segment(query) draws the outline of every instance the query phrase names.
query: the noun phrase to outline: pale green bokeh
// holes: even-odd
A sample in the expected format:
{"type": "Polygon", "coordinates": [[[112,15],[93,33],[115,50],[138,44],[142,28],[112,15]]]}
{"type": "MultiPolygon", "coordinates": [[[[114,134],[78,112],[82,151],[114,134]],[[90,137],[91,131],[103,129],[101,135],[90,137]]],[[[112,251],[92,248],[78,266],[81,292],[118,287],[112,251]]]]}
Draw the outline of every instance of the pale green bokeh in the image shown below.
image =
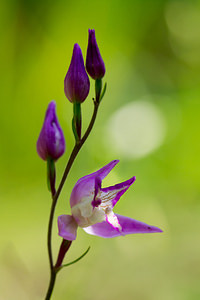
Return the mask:
{"type": "MultiPolygon", "coordinates": [[[[74,42],[79,42],[85,58],[89,28],[95,28],[97,38],[106,66],[105,80],[108,84],[107,92],[100,109],[95,127],[74,165],[60,198],[56,212],[56,216],[70,212],[68,203],[71,190],[77,179],[101,167],[113,159],[120,159],[120,163],[104,182],[104,186],[117,183],[135,175],[137,180],[117,205],[115,211],[164,229],[164,234],[135,235],[112,239],[103,239],[87,235],[79,228],[77,241],[73,243],[65,262],[74,259],[91,246],[90,253],[80,262],[63,271],[59,275],[52,299],[95,300],[133,299],[142,300],[196,300],[200,298],[200,243],[199,239],[200,225],[200,161],[199,122],[200,108],[200,31],[199,27],[200,1],[140,1],[63,1],[47,1],[3,0],[0,5],[0,32],[1,36],[0,61],[1,68],[0,167],[1,172],[0,191],[1,210],[0,261],[1,265],[0,280],[0,299],[5,300],[43,299],[49,279],[49,269],[46,245],[46,234],[50,204],[50,196],[46,187],[46,165],[37,155],[35,146],[42,124],[47,105],[53,98],[57,103],[57,113],[66,137],[67,151],[57,164],[57,179],[60,179],[68,157],[73,146],[73,138],[71,130],[72,106],[66,99],[63,90],[63,80],[70,62],[74,42]],[[139,123],[134,119],[127,121],[128,129],[123,125],[121,131],[114,133],[119,139],[116,144],[108,142],[109,135],[114,129],[109,127],[114,117],[126,107],[134,107],[135,102],[142,103],[146,102],[158,112],[161,119],[157,124],[154,118],[153,126],[164,124],[164,129],[160,128],[151,133],[153,138],[160,141],[149,151],[141,150],[144,155],[131,155],[131,151],[119,142],[122,137],[124,142],[130,136],[128,147],[138,140],[137,127],[142,141],[135,148],[145,147],[145,141],[149,139],[148,129],[154,128],[151,124],[142,130],[141,124],[147,125],[148,118],[141,115],[139,123]],[[164,135],[158,138],[157,133],[164,135]]],[[[92,81],[89,99],[83,104],[83,122],[86,129],[92,112],[92,101],[94,86],[92,81]]],[[[54,233],[54,254],[60,243],[55,222],[54,233]]]]}

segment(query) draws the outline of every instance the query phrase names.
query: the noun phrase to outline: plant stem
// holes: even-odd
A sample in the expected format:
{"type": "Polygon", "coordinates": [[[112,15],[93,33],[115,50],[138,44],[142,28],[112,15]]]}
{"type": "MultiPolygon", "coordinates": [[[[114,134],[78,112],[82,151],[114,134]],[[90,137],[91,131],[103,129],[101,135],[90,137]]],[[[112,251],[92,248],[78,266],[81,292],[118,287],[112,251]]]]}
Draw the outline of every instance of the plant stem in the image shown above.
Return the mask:
{"type": "Polygon", "coordinates": [[[55,283],[56,279],[56,271],[55,273],[54,269],[52,269],[51,274],[49,286],[45,299],[45,300],[49,300],[51,297],[55,283]]]}
{"type": "MultiPolygon", "coordinates": [[[[95,122],[98,110],[99,105],[95,100],[94,103],[94,109],[92,118],[88,127],[83,137],[80,141],[80,142],[75,145],[68,162],[66,167],[64,173],[57,191],[54,197],[54,200],[56,203],[59,196],[65,182],[69,172],[76,157],[84,143],[88,137],[92,129],[95,122]]],[[[55,207],[54,208],[55,210],[55,207]]]]}
{"type": "Polygon", "coordinates": [[[52,227],[54,214],[56,203],[53,198],[50,212],[50,214],[48,228],[47,244],[49,259],[50,266],[50,270],[54,269],[53,268],[53,262],[52,247],[51,243],[52,235],[52,227]]]}
{"type": "Polygon", "coordinates": [[[45,300],[49,300],[51,297],[53,290],[56,278],[56,272],[54,268],[53,258],[52,251],[52,242],[51,244],[52,236],[52,228],[55,210],[58,198],[61,192],[70,170],[77,155],[88,137],[94,125],[96,118],[98,110],[99,104],[94,99],[94,109],[92,117],[88,127],[82,139],[78,142],[75,145],[70,156],[64,172],[61,181],[57,190],[52,190],[52,203],[49,220],[48,229],[48,235],[47,242],[49,259],[51,275],[49,286],[45,300]]]}

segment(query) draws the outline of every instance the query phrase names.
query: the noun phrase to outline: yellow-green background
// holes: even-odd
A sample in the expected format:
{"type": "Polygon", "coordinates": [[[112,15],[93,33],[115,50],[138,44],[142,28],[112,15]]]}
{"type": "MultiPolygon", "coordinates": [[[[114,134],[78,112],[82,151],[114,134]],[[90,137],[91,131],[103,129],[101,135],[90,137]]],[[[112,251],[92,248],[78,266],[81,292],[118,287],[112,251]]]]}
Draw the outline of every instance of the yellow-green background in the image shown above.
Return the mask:
{"type": "MultiPolygon", "coordinates": [[[[50,205],[50,196],[46,188],[46,165],[37,155],[35,146],[42,124],[47,104],[54,98],[57,103],[57,113],[66,138],[67,148],[66,154],[57,162],[57,179],[60,179],[73,144],[71,129],[72,106],[64,96],[63,87],[63,80],[69,64],[74,43],[79,42],[85,58],[89,28],[95,28],[97,38],[107,69],[105,79],[108,83],[108,90],[101,106],[95,128],[76,161],[58,203],[56,216],[70,212],[68,203],[71,190],[77,179],[101,167],[113,159],[120,159],[120,163],[105,181],[105,185],[114,184],[136,175],[137,180],[116,206],[116,212],[160,227],[164,230],[164,234],[134,235],[112,239],[103,239],[87,235],[79,228],[77,241],[74,242],[65,261],[67,262],[77,257],[90,245],[90,253],[79,263],[62,271],[59,275],[52,299],[95,300],[119,299],[158,300],[200,300],[200,189],[199,185],[200,173],[200,144],[199,140],[200,118],[200,1],[123,0],[84,1],[50,0],[43,1],[9,0],[0,2],[0,27],[1,35],[0,58],[0,92],[1,96],[0,117],[0,294],[0,300],[44,299],[49,277],[49,269],[46,245],[46,234],[50,205]],[[105,133],[111,115],[129,102],[140,101],[144,96],[163,114],[167,132],[160,146],[147,155],[139,158],[121,155],[105,142],[105,133]]],[[[93,82],[91,82],[91,94],[83,106],[84,129],[88,123],[92,110],[93,82]]],[[[54,231],[54,253],[56,253],[61,239],[57,235],[56,221],[54,231]]],[[[131,135],[131,128],[127,128],[127,133],[131,135]]]]}

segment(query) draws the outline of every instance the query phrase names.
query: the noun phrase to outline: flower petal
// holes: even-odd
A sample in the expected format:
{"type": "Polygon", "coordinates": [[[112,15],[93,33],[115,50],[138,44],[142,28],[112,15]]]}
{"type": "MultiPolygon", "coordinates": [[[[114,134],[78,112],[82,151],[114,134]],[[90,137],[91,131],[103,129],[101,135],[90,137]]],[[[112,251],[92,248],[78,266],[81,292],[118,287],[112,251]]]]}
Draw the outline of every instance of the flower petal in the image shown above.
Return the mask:
{"type": "Polygon", "coordinates": [[[93,235],[99,236],[105,238],[111,238],[119,236],[128,235],[126,234],[146,233],[153,233],[162,232],[162,230],[157,227],[149,225],[139,221],[123,216],[116,214],[117,217],[122,229],[121,230],[115,229],[112,225],[105,221],[93,225],[88,227],[83,228],[86,233],[93,235]]]}
{"type": "MultiPolygon", "coordinates": [[[[89,177],[94,177],[92,178],[98,177],[102,180],[106,177],[119,161],[120,160],[114,160],[112,161],[97,171],[88,175],[82,178],[89,177]]],[[[81,177],[80,181],[82,179],[81,177]]]]}
{"type": "Polygon", "coordinates": [[[60,236],[67,240],[74,240],[76,239],[77,231],[77,226],[78,226],[74,219],[71,215],[60,215],[58,218],[58,224],[59,236],[60,236]]]}
{"type": "Polygon", "coordinates": [[[75,185],[72,191],[70,199],[70,203],[71,207],[72,207],[78,203],[82,198],[91,197],[92,195],[92,199],[94,197],[95,185],[95,178],[97,178],[97,177],[101,180],[103,180],[109,173],[119,161],[120,160],[114,160],[102,168],[95,172],[85,176],[79,179],[75,185]]]}
{"type": "Polygon", "coordinates": [[[133,177],[126,181],[115,185],[110,187],[105,188],[101,188],[99,194],[96,196],[101,199],[102,203],[102,205],[109,206],[113,208],[120,198],[133,183],[136,179],[135,175],[134,177],[133,177]]]}

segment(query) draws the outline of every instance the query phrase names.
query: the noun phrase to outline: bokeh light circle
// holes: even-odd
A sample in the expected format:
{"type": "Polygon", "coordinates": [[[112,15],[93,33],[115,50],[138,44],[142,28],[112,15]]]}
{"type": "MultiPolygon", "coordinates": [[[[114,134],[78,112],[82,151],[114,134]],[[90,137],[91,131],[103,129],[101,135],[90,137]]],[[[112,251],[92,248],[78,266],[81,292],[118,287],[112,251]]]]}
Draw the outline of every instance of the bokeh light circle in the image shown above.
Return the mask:
{"type": "Polygon", "coordinates": [[[106,127],[106,137],[107,135],[106,143],[113,151],[118,153],[124,157],[129,158],[140,158],[145,156],[152,152],[156,149],[163,143],[166,133],[166,123],[164,117],[162,113],[156,105],[148,101],[143,100],[132,102],[122,107],[113,114],[110,118],[106,127]]]}

